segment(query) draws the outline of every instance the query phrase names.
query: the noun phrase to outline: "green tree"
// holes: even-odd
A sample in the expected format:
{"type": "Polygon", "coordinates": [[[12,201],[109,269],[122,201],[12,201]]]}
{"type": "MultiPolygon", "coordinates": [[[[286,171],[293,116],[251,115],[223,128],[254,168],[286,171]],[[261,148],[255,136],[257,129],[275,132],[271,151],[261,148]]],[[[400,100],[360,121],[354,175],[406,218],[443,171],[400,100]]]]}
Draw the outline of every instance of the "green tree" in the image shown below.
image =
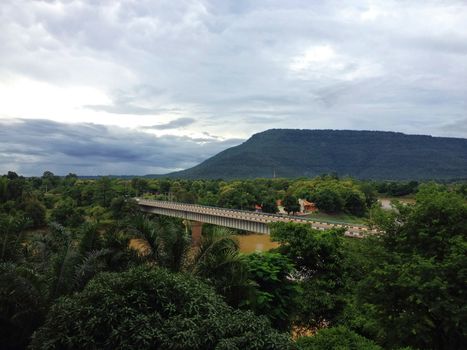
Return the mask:
{"type": "Polygon", "coordinates": [[[341,195],[337,190],[330,188],[321,188],[313,194],[311,198],[316,204],[319,209],[328,212],[334,213],[339,212],[343,210],[345,204],[344,200],[341,195]]]}
{"type": "Polygon", "coordinates": [[[359,185],[360,192],[361,191],[362,192],[365,198],[366,208],[370,208],[375,204],[377,203],[377,194],[376,187],[374,183],[368,182],[364,182],[359,185]]]}
{"type": "Polygon", "coordinates": [[[467,341],[467,314],[465,286],[467,279],[467,204],[461,196],[436,185],[420,186],[416,204],[412,206],[398,205],[397,211],[387,212],[375,209],[372,216],[376,225],[384,232],[374,244],[380,244],[385,251],[380,256],[377,266],[359,286],[360,305],[372,305],[373,315],[381,330],[378,335],[381,342],[389,346],[410,346],[426,349],[462,349],[467,341]]]}
{"type": "Polygon", "coordinates": [[[219,198],[218,205],[226,208],[241,209],[245,210],[254,208],[255,202],[255,198],[252,193],[245,184],[240,181],[235,181],[230,183],[223,186],[219,194],[219,198]]]}
{"type": "Polygon", "coordinates": [[[42,182],[45,192],[47,192],[52,189],[56,187],[59,183],[60,179],[59,177],[54,175],[55,174],[50,171],[45,171],[42,176],[42,182]]]}
{"type": "Polygon", "coordinates": [[[365,196],[361,192],[353,190],[345,192],[343,196],[345,210],[351,214],[358,216],[363,216],[367,210],[366,201],[365,196]]]}
{"type": "Polygon", "coordinates": [[[139,213],[139,209],[137,203],[134,199],[126,198],[122,196],[118,196],[111,200],[110,209],[112,216],[115,220],[123,220],[134,216],[139,213]]]}
{"type": "Polygon", "coordinates": [[[141,195],[149,189],[149,184],[147,179],[139,178],[133,178],[131,181],[131,186],[132,188],[135,192],[135,194],[137,197],[141,195]]]}
{"type": "Polygon", "coordinates": [[[186,262],[188,250],[190,246],[190,238],[185,228],[180,220],[171,218],[161,217],[156,217],[150,218],[144,215],[140,215],[133,218],[130,225],[134,237],[140,239],[145,243],[147,250],[144,255],[144,259],[159,266],[164,267],[173,271],[181,271],[186,262]]]}
{"type": "Polygon", "coordinates": [[[76,227],[84,222],[84,209],[77,207],[76,203],[70,198],[66,198],[58,202],[52,211],[50,217],[51,221],[53,221],[65,226],[76,227]]]}
{"type": "Polygon", "coordinates": [[[250,298],[245,300],[242,304],[255,312],[255,313],[267,316],[275,327],[279,329],[286,329],[290,328],[292,316],[296,307],[295,302],[296,298],[299,294],[300,290],[297,282],[292,279],[292,274],[295,270],[291,261],[285,256],[278,253],[266,252],[246,255],[245,259],[248,271],[248,278],[254,282],[254,287],[253,292],[250,298]]]}
{"type": "Polygon", "coordinates": [[[250,312],[243,312],[231,308],[209,287],[200,281],[188,275],[170,273],[163,269],[142,267],[121,273],[104,273],[92,280],[81,293],[60,299],[52,308],[47,317],[45,324],[34,334],[30,349],[72,348],[126,349],[130,348],[145,349],[289,349],[293,346],[287,337],[272,329],[266,319],[255,316],[250,312]]]}
{"type": "Polygon", "coordinates": [[[293,213],[294,214],[300,210],[300,206],[296,197],[291,194],[287,193],[284,198],[283,201],[284,210],[290,215],[290,213],[293,213]]]}
{"type": "Polygon", "coordinates": [[[273,196],[263,196],[259,202],[261,203],[263,212],[268,213],[276,214],[278,211],[276,200],[273,196]]]}
{"type": "Polygon", "coordinates": [[[299,338],[296,343],[299,350],[328,350],[332,349],[337,350],[344,350],[348,349],[361,350],[382,350],[382,348],[372,341],[342,326],[330,328],[320,330],[314,335],[299,338]]]}
{"type": "Polygon", "coordinates": [[[0,343],[2,349],[24,349],[28,345],[30,337],[34,330],[42,323],[45,311],[45,299],[43,293],[46,289],[43,285],[43,279],[33,270],[29,268],[11,263],[4,263],[0,262],[0,343]]]}
{"type": "Polygon", "coordinates": [[[0,214],[0,262],[16,262],[23,259],[24,248],[22,244],[24,231],[29,225],[29,221],[21,216],[6,215],[0,214]]]}
{"type": "Polygon", "coordinates": [[[44,205],[40,202],[36,200],[31,200],[33,201],[28,201],[25,207],[25,217],[31,221],[31,225],[33,228],[37,228],[42,227],[46,224],[46,209],[44,205]]]}
{"type": "Polygon", "coordinates": [[[344,230],[338,229],[323,231],[316,230],[305,224],[285,223],[271,224],[271,238],[281,244],[276,250],[288,257],[294,264],[297,270],[295,278],[301,281],[302,292],[299,301],[297,313],[297,323],[309,327],[320,327],[324,322],[328,323],[333,322],[342,311],[344,304],[344,300],[341,294],[345,287],[343,236],[344,230]]]}
{"type": "Polygon", "coordinates": [[[239,245],[238,241],[230,230],[218,227],[213,230],[204,232],[200,243],[195,251],[191,260],[189,270],[195,275],[203,278],[213,285],[219,294],[224,296],[230,305],[237,306],[247,297],[251,286],[248,279],[248,272],[239,250],[239,245]]]}
{"type": "Polygon", "coordinates": [[[105,176],[96,181],[96,185],[95,192],[95,197],[98,201],[99,204],[105,208],[108,208],[114,195],[114,192],[112,186],[112,181],[109,177],[105,176]]]}

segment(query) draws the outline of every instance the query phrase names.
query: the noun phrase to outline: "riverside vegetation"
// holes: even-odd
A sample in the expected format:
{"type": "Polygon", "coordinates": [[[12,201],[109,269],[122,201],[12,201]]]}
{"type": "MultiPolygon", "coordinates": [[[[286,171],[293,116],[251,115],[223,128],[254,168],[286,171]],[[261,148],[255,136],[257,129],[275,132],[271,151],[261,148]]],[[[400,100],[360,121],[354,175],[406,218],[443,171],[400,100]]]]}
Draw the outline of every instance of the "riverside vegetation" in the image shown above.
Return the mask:
{"type": "Polygon", "coordinates": [[[325,176],[309,179],[267,179],[224,181],[219,180],[121,179],[114,178],[82,179],[73,174],[61,178],[47,171],[42,177],[26,178],[10,172],[0,178],[0,345],[6,349],[129,349],[462,349],[467,342],[467,308],[465,287],[467,279],[467,183],[368,182],[325,176]],[[316,203],[320,210],[331,215],[343,213],[357,217],[380,229],[385,234],[359,239],[345,238],[341,229],[318,231],[304,225],[282,223],[273,225],[271,239],[281,244],[278,248],[262,253],[242,254],[231,231],[206,226],[200,247],[191,248],[190,238],[182,221],[165,217],[142,215],[133,200],[136,196],[251,210],[259,203],[265,212],[276,212],[276,199],[282,199],[289,212],[297,211],[297,198],[305,198],[316,203]],[[395,204],[393,210],[383,210],[375,204],[378,195],[415,197],[415,204],[395,204]],[[144,247],[144,252],[132,247],[135,239],[144,247]]]}

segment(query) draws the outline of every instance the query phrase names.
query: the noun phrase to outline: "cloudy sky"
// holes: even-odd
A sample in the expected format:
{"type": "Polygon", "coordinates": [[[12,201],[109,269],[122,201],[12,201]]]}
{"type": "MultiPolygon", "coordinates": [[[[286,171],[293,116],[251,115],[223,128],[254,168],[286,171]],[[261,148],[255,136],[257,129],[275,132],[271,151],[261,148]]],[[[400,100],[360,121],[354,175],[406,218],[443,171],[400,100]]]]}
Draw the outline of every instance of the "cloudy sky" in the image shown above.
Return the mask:
{"type": "Polygon", "coordinates": [[[40,175],[45,169],[61,175],[73,172],[81,175],[163,173],[192,166],[223,149],[240,143],[254,133],[271,128],[386,130],[441,136],[467,137],[467,1],[395,0],[302,1],[288,0],[177,1],[134,0],[0,0],[0,174],[12,169],[24,175],[40,175]]]}

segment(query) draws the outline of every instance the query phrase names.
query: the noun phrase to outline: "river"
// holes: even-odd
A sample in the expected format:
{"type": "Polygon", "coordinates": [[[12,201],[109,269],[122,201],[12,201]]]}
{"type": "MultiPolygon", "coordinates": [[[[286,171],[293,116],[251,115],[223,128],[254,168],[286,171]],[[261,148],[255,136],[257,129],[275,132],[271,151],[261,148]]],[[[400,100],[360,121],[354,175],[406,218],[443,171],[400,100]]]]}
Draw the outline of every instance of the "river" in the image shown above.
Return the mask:
{"type": "Polygon", "coordinates": [[[244,235],[235,235],[240,244],[240,252],[245,253],[262,252],[270,250],[270,249],[278,247],[278,243],[270,241],[270,235],[262,234],[251,233],[244,235]]]}

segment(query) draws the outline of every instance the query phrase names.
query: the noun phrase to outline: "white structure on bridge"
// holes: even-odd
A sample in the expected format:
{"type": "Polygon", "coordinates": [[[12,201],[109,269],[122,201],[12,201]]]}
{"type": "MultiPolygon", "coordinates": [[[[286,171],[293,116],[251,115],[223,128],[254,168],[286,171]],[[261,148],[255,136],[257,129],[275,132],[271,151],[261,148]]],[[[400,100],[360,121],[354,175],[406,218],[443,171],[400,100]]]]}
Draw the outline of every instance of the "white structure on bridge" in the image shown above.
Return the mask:
{"type": "Polygon", "coordinates": [[[335,228],[346,228],[345,235],[353,237],[361,237],[370,231],[366,226],[324,222],[308,220],[297,217],[262,213],[240,210],[222,208],[183,203],[135,198],[142,211],[150,213],[180,218],[184,219],[191,222],[192,236],[195,242],[200,239],[202,223],[207,223],[232,228],[258,233],[269,234],[270,230],[269,224],[276,222],[292,222],[310,225],[316,229],[323,230],[335,228]]]}

